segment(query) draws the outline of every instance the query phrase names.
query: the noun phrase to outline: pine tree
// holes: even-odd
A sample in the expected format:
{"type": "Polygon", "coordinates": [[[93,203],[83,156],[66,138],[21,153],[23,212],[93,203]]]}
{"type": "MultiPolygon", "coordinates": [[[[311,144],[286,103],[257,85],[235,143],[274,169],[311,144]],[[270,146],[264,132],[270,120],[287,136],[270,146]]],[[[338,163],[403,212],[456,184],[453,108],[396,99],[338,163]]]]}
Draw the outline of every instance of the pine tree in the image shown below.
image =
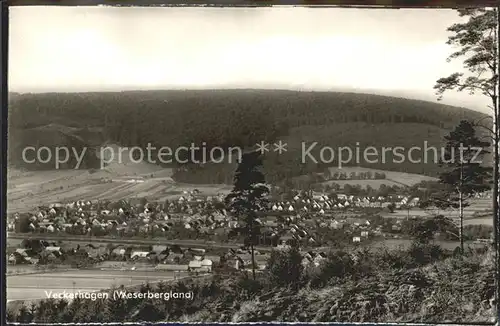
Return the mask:
{"type": "Polygon", "coordinates": [[[455,224],[453,220],[442,215],[438,215],[430,219],[427,219],[422,221],[416,225],[410,230],[410,234],[413,235],[417,243],[423,244],[427,244],[430,240],[434,238],[436,232],[438,232],[446,234],[454,239],[459,239],[460,237],[457,233],[455,224]]]}
{"type": "Polygon", "coordinates": [[[285,250],[274,250],[271,254],[268,263],[269,276],[272,284],[280,286],[288,286],[293,290],[298,290],[303,274],[304,268],[302,264],[303,257],[300,252],[299,246],[294,242],[290,248],[285,250]]]}
{"type": "Polygon", "coordinates": [[[254,279],[256,278],[255,273],[255,266],[254,245],[257,243],[260,230],[258,223],[256,222],[257,212],[267,208],[268,201],[267,197],[270,193],[270,189],[265,183],[265,177],[261,170],[263,165],[260,153],[256,152],[250,152],[243,155],[235,173],[234,180],[234,187],[231,193],[227,196],[225,200],[229,210],[238,217],[243,217],[245,224],[245,231],[248,243],[250,243],[252,260],[252,274],[254,279]]]}
{"type": "Polygon", "coordinates": [[[433,196],[432,201],[437,207],[445,209],[450,208],[458,209],[460,224],[459,230],[460,244],[460,249],[462,253],[464,249],[463,228],[463,216],[464,208],[468,206],[468,199],[473,195],[490,189],[491,175],[491,167],[485,167],[482,163],[483,156],[489,152],[486,149],[490,144],[479,139],[476,135],[474,127],[471,122],[463,120],[449,135],[445,137],[446,143],[441,159],[440,164],[446,170],[439,175],[439,181],[445,187],[442,191],[433,196]]]}
{"type": "Polygon", "coordinates": [[[493,206],[495,239],[498,235],[500,225],[498,216],[499,206],[499,184],[498,180],[499,169],[500,114],[498,89],[499,83],[499,61],[498,42],[500,23],[499,7],[496,8],[470,8],[458,10],[459,16],[468,20],[462,23],[457,23],[449,27],[448,31],[453,33],[448,39],[447,44],[458,47],[458,50],[451,54],[448,60],[463,58],[464,67],[469,74],[454,73],[447,77],[441,78],[436,82],[435,88],[441,100],[443,93],[449,90],[467,91],[473,94],[480,93],[489,98],[491,102],[492,118],[493,129],[479,120],[474,123],[480,125],[491,133],[494,148],[493,189],[493,206]]]}

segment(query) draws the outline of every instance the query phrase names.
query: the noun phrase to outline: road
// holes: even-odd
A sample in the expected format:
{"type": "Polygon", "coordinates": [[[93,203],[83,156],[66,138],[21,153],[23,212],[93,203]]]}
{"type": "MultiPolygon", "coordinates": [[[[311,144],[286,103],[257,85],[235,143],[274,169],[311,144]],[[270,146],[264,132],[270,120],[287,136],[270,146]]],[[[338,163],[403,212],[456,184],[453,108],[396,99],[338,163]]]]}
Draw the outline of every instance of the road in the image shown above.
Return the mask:
{"type": "MultiPolygon", "coordinates": [[[[176,240],[154,239],[131,239],[102,237],[94,237],[71,235],[65,235],[61,236],[57,235],[37,234],[25,234],[7,233],[7,239],[21,240],[28,239],[36,239],[50,241],[62,241],[98,244],[107,244],[111,243],[117,245],[156,245],[161,244],[170,246],[177,245],[183,248],[228,249],[239,249],[243,244],[229,243],[218,243],[199,240],[176,240]]],[[[258,246],[254,249],[261,252],[269,252],[273,250],[273,247],[264,247],[258,246]]]]}

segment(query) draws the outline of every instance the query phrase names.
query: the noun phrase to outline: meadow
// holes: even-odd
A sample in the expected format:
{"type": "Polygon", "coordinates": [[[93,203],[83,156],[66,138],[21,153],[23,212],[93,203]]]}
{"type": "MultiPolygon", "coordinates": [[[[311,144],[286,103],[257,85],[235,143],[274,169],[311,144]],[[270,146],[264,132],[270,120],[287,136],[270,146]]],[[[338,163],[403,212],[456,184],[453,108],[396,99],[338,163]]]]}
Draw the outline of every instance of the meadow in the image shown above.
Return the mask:
{"type": "Polygon", "coordinates": [[[77,270],[58,272],[59,271],[35,274],[17,275],[7,275],[7,301],[20,300],[33,300],[46,298],[46,291],[60,292],[64,291],[69,292],[76,292],[81,291],[86,292],[97,291],[113,287],[117,287],[121,285],[130,286],[141,284],[146,282],[153,283],[163,280],[165,281],[174,279],[174,272],[156,271],[106,270],[97,269],[93,270],[77,270]]]}

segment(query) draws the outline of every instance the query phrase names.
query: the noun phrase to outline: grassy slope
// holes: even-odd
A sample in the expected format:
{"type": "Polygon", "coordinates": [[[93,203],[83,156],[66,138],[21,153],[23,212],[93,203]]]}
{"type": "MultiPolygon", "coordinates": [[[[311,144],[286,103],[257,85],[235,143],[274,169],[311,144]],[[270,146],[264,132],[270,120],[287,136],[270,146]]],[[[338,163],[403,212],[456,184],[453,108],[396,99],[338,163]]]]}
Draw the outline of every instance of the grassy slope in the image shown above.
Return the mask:
{"type": "Polygon", "coordinates": [[[282,289],[258,295],[250,299],[246,299],[227,305],[223,297],[199,307],[199,311],[184,316],[183,322],[208,322],[212,321],[249,322],[275,321],[282,322],[414,322],[440,323],[444,322],[465,323],[492,322],[496,319],[495,309],[489,305],[494,293],[494,277],[493,254],[486,254],[464,259],[450,258],[417,268],[380,270],[373,275],[356,280],[345,277],[333,280],[325,287],[317,289],[306,287],[295,293],[282,289]]]}

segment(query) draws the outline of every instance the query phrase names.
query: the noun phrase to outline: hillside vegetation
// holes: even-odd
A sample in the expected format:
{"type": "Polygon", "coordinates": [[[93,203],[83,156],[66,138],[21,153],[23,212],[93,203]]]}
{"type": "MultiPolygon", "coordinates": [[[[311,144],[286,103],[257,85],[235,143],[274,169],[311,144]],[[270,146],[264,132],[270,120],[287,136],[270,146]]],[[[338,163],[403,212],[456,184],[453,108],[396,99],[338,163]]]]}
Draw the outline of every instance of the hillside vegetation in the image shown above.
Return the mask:
{"type": "Polygon", "coordinates": [[[373,251],[361,250],[353,252],[338,251],[333,253],[318,267],[301,267],[300,256],[291,252],[274,252],[269,263],[269,270],[259,273],[256,282],[241,272],[225,273],[198,279],[189,279],[167,284],[147,284],[133,291],[148,292],[193,292],[193,300],[171,299],[167,301],[160,299],[96,300],[75,300],[69,304],[63,301],[45,300],[33,306],[10,307],[7,318],[11,321],[26,322],[116,322],[125,321],[240,322],[374,322],[481,323],[494,322],[496,314],[493,301],[495,292],[494,253],[492,249],[486,252],[468,252],[466,256],[457,257],[435,246],[413,246],[409,249],[390,251],[373,251]]]}
{"type": "MultiPolygon", "coordinates": [[[[318,142],[318,150],[323,144],[332,147],[348,146],[352,148],[369,146],[382,147],[401,146],[406,148],[422,146],[426,140],[429,146],[440,146],[443,135],[463,119],[478,121],[485,115],[471,110],[422,101],[366,94],[330,92],[308,92],[261,90],[195,90],[173,91],[131,91],[127,92],[18,94],[10,99],[9,114],[10,148],[9,157],[12,164],[30,169],[50,169],[54,163],[31,165],[22,164],[20,149],[26,146],[56,146],[93,147],[100,142],[109,141],[126,146],[140,146],[144,148],[150,143],[154,147],[168,146],[172,148],[193,143],[200,145],[205,144],[206,148],[239,146],[243,148],[253,148],[256,142],[282,140],[288,143],[288,150],[285,154],[268,153],[266,157],[266,175],[271,182],[324,169],[324,165],[310,161],[303,163],[301,157],[301,142],[318,142]]],[[[207,164],[202,166],[189,163],[181,168],[177,164],[176,179],[185,182],[208,183],[226,183],[231,180],[235,164],[207,164]]],[[[357,162],[353,165],[434,176],[439,168],[433,163],[393,163],[390,154],[385,162],[371,163],[357,162]]],[[[87,162],[84,167],[94,167],[96,158],[92,155],[86,155],[87,162]]],[[[338,162],[334,161],[328,165],[337,166],[338,162]]]]}

